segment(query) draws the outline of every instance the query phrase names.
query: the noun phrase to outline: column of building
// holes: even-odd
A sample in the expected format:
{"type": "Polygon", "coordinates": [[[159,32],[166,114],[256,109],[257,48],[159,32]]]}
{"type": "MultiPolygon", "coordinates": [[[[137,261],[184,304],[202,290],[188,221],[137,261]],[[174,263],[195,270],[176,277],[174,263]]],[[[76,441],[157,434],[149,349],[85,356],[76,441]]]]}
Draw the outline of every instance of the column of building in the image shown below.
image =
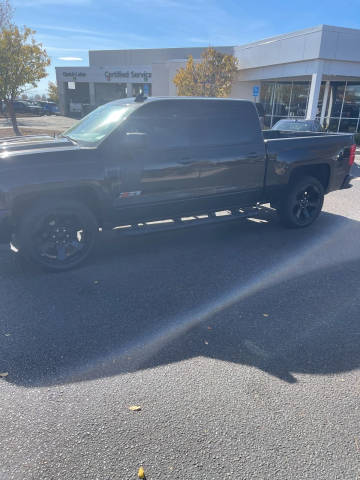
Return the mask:
{"type": "Polygon", "coordinates": [[[308,102],[306,115],[306,119],[315,119],[318,112],[318,104],[321,84],[322,80],[323,68],[323,63],[324,62],[320,61],[316,63],[315,71],[312,75],[310,90],[308,102]]]}

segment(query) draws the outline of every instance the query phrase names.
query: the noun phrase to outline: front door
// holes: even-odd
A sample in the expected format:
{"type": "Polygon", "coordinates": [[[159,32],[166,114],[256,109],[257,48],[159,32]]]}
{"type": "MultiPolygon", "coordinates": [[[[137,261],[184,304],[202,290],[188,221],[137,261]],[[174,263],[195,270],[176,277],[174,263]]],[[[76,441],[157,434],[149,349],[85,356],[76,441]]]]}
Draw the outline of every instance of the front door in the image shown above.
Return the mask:
{"type": "Polygon", "coordinates": [[[160,112],[155,111],[157,104],[162,102],[154,102],[146,106],[153,107],[135,112],[123,126],[119,138],[127,133],[142,133],[146,135],[147,141],[146,147],[127,150],[122,147],[122,143],[120,138],[118,153],[113,159],[111,168],[107,168],[107,175],[111,190],[115,208],[121,210],[121,216],[127,211],[129,218],[144,219],[169,218],[190,212],[198,194],[198,189],[200,172],[197,159],[191,153],[189,146],[189,138],[187,125],[180,116],[164,110],[163,104],[160,112]]]}

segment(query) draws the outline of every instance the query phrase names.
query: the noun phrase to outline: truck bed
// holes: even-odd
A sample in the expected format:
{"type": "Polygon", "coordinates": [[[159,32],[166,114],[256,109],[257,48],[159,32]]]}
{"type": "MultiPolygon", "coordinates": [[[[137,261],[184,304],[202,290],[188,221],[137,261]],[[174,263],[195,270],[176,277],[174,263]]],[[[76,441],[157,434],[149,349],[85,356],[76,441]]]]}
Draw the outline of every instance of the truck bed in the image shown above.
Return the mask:
{"type": "Polygon", "coordinates": [[[349,168],[349,164],[350,148],[355,142],[352,134],[345,134],[314,132],[296,132],[269,130],[263,131],[267,160],[266,177],[265,184],[269,192],[276,184],[285,186],[289,183],[292,171],[300,167],[308,170],[311,175],[311,169],[322,167],[325,178],[327,175],[327,185],[326,192],[328,192],[342,188],[344,178],[348,172],[349,168]]]}

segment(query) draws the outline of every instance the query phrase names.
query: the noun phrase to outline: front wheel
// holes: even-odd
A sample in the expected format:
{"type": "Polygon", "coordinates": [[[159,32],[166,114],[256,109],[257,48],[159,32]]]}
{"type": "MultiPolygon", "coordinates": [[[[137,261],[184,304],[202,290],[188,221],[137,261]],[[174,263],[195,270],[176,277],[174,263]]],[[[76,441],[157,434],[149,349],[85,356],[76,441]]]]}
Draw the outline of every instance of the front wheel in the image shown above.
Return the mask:
{"type": "Polygon", "coordinates": [[[310,225],[317,219],[322,209],[324,198],[324,187],[315,177],[307,176],[293,181],[289,186],[287,192],[281,200],[277,210],[281,221],[287,228],[302,228],[310,225]]]}
{"type": "Polygon", "coordinates": [[[98,223],[93,213],[84,205],[78,202],[69,200],[55,200],[46,202],[46,200],[35,205],[25,213],[19,223],[16,236],[20,254],[32,262],[46,270],[55,271],[64,271],[72,268],[83,262],[90,254],[95,244],[99,230],[98,223]]]}

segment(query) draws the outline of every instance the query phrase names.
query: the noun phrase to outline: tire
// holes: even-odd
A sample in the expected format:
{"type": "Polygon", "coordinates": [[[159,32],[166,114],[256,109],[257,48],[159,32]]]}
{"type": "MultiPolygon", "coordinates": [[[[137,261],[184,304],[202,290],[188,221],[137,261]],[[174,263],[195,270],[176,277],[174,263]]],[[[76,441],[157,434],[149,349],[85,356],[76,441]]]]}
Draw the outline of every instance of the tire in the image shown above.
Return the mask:
{"type": "Polygon", "coordinates": [[[84,204],[71,200],[49,200],[48,203],[45,198],[41,203],[37,203],[24,213],[19,222],[16,234],[16,239],[20,254],[27,260],[45,270],[57,272],[69,270],[81,264],[91,253],[95,245],[99,231],[98,223],[93,213],[84,204]]]}
{"type": "Polygon", "coordinates": [[[314,177],[307,176],[295,179],[289,186],[288,190],[284,196],[280,201],[277,209],[280,220],[285,227],[292,228],[303,228],[312,224],[318,217],[322,209],[324,198],[324,188],[320,181],[314,177]]]}

